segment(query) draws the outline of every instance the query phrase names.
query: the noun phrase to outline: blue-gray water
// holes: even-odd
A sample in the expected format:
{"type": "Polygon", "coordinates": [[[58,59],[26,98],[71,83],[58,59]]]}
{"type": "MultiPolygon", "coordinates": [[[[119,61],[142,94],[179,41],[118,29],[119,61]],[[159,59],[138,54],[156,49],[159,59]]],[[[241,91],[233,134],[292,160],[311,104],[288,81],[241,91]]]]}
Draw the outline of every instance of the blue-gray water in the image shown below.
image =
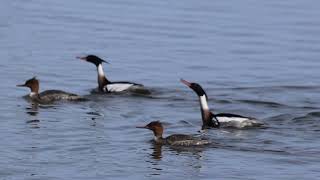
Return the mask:
{"type": "Polygon", "coordinates": [[[175,179],[319,179],[320,127],[320,2],[315,0],[270,0],[188,1],[112,0],[104,1],[96,0],[86,1],[68,0],[4,0],[0,8],[1,101],[0,112],[0,179],[175,179]],[[223,129],[207,131],[207,137],[220,144],[215,147],[191,149],[176,149],[168,147],[156,147],[149,141],[152,137],[151,131],[134,128],[154,120],[160,120],[166,123],[165,134],[178,133],[197,134],[201,124],[198,101],[195,94],[178,81],[182,78],[200,83],[206,90],[210,100],[209,104],[214,112],[227,112],[256,117],[269,124],[268,129],[232,130],[223,129]],[[123,95],[90,95],[90,90],[96,86],[96,71],[93,65],[77,60],[76,56],[90,53],[98,55],[111,62],[105,66],[105,71],[110,80],[128,80],[143,84],[154,91],[151,97],[123,95]],[[14,87],[35,75],[41,80],[41,90],[60,89],[88,96],[92,101],[77,103],[60,103],[50,106],[33,107],[22,98],[29,90],[14,87]]]}

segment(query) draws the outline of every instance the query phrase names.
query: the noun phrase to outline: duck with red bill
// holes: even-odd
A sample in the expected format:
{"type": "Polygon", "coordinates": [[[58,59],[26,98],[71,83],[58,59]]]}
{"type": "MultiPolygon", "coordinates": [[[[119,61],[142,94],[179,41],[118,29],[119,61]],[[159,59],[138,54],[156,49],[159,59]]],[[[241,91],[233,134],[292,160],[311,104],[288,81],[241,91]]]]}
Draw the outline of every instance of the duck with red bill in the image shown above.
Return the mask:
{"type": "Polygon", "coordinates": [[[154,137],[154,142],[157,144],[175,146],[197,146],[210,144],[210,142],[208,140],[200,138],[201,137],[195,137],[191,135],[179,134],[174,134],[164,138],[162,135],[163,135],[164,128],[163,127],[161,122],[159,121],[153,121],[148,124],[144,126],[138,126],[135,128],[141,128],[148,129],[152,131],[153,131],[154,137]]]}
{"type": "Polygon", "coordinates": [[[137,92],[141,92],[145,94],[150,94],[150,91],[148,90],[141,84],[125,81],[119,81],[113,82],[108,80],[104,72],[103,68],[102,63],[106,63],[109,64],[108,62],[95,55],[87,55],[89,56],[80,57],[76,57],[81,60],[86,61],[95,65],[97,69],[98,79],[98,90],[101,92],[109,93],[118,92],[132,91],[137,92]]]}
{"type": "Polygon", "coordinates": [[[17,85],[17,87],[26,87],[30,88],[31,91],[29,95],[30,99],[33,101],[43,104],[53,103],[54,101],[63,100],[86,100],[84,97],[71,93],[59,90],[47,90],[40,93],[39,92],[39,80],[34,77],[25,82],[24,84],[17,85]]]}
{"type": "Polygon", "coordinates": [[[183,79],[179,80],[184,84],[190,88],[198,95],[200,104],[200,108],[202,117],[202,129],[215,128],[223,127],[236,128],[260,127],[264,125],[265,124],[261,122],[256,119],[251,117],[247,117],[235,114],[228,113],[224,113],[214,114],[214,113],[210,111],[208,103],[208,98],[206,93],[202,87],[197,83],[193,83],[183,79]]]}

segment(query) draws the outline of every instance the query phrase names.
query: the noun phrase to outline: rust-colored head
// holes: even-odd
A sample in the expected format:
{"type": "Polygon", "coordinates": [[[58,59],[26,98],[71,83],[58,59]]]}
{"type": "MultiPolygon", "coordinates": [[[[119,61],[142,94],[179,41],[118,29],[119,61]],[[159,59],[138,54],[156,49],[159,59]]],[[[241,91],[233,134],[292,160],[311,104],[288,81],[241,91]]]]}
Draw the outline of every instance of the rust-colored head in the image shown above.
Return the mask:
{"type": "Polygon", "coordinates": [[[162,138],[163,131],[163,127],[160,121],[153,121],[148,124],[144,126],[137,126],[137,128],[143,128],[148,129],[153,131],[155,137],[159,138],[160,137],[162,138]]]}
{"type": "Polygon", "coordinates": [[[31,90],[31,92],[36,93],[40,92],[39,91],[39,81],[35,78],[37,77],[34,77],[28,80],[23,84],[19,85],[16,86],[19,87],[29,87],[31,90]]]}

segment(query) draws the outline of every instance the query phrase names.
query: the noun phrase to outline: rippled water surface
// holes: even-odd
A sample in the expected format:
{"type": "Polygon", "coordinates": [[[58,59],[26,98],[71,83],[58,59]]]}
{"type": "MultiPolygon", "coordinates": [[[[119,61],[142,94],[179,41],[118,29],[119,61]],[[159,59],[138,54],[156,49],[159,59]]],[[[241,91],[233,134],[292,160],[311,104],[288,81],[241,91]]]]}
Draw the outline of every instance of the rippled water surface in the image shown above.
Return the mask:
{"type": "Polygon", "coordinates": [[[0,179],[209,179],[320,179],[320,94],[320,2],[315,0],[270,0],[266,1],[242,0],[217,1],[211,0],[191,1],[110,0],[106,1],[46,0],[4,0],[0,8],[0,74],[1,78],[0,135],[0,179]],[[205,135],[217,144],[209,147],[185,148],[159,147],[150,142],[152,135],[150,131],[134,128],[154,120],[165,121],[165,134],[180,133],[198,134],[201,124],[198,100],[195,94],[179,82],[179,77],[202,84],[207,92],[212,110],[216,112],[226,112],[255,117],[268,124],[267,129],[230,129],[208,130],[205,135]],[[127,80],[143,84],[152,90],[152,96],[126,95],[104,95],[90,94],[91,89],[96,87],[96,71],[93,65],[80,61],[74,58],[88,53],[99,55],[112,64],[105,64],[105,71],[110,80],[127,80]],[[91,101],[35,106],[21,98],[30,91],[14,86],[35,75],[41,80],[41,90],[58,89],[72,92],[87,96],[91,101]]]}

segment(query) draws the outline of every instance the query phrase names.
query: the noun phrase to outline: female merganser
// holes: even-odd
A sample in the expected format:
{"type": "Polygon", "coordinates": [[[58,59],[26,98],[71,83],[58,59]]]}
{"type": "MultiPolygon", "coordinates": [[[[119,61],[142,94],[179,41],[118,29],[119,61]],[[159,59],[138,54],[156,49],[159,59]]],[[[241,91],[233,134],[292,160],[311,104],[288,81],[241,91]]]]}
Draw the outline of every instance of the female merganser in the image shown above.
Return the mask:
{"type": "Polygon", "coordinates": [[[97,67],[98,79],[98,87],[99,91],[104,92],[110,93],[113,92],[118,92],[129,91],[131,90],[139,92],[139,90],[142,92],[147,93],[151,93],[147,90],[143,88],[145,87],[141,84],[140,84],[129,82],[124,81],[112,82],[107,79],[104,73],[102,63],[108,63],[108,62],[94,55],[89,55],[85,57],[76,57],[79,59],[84,60],[88,62],[92,63],[97,67]]]}
{"type": "Polygon", "coordinates": [[[143,128],[148,129],[153,131],[154,135],[154,140],[156,144],[166,145],[177,146],[191,146],[206,145],[211,143],[207,140],[196,137],[190,135],[180,134],[174,134],[169,136],[165,138],[162,137],[163,132],[163,128],[162,124],[158,121],[153,121],[148,124],[144,126],[139,126],[136,128],[143,128]]]}
{"type": "Polygon", "coordinates": [[[210,113],[209,107],[207,101],[208,99],[206,93],[200,85],[196,83],[191,83],[185,80],[181,79],[182,84],[183,83],[193,90],[199,97],[200,104],[202,117],[202,123],[203,121],[202,129],[213,128],[219,128],[220,126],[224,127],[237,128],[254,127],[258,127],[263,125],[263,123],[259,122],[257,119],[234,114],[226,113],[215,114],[211,112],[210,113]]]}
{"type": "Polygon", "coordinates": [[[25,82],[24,84],[18,85],[16,86],[21,87],[29,87],[31,91],[31,92],[29,95],[30,99],[41,104],[46,104],[51,103],[58,100],[86,100],[83,97],[75,94],[62,91],[58,90],[47,90],[40,93],[39,92],[39,81],[35,78],[37,77],[33,77],[25,82]]]}

